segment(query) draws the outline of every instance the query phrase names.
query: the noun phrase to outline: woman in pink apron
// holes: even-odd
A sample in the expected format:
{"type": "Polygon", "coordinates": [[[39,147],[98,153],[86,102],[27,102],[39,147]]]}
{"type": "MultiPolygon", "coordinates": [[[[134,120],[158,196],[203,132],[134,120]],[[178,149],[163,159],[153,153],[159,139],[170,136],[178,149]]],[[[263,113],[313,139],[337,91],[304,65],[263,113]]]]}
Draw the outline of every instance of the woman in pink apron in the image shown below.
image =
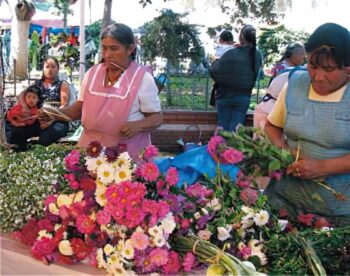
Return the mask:
{"type": "Polygon", "coordinates": [[[162,121],[160,102],[157,88],[152,75],[146,71],[144,67],[134,62],[135,54],[135,45],[133,31],[124,24],[116,23],[107,27],[101,36],[102,54],[103,59],[101,63],[92,67],[86,74],[82,83],[78,100],[71,105],[60,110],[74,120],[81,118],[84,131],[79,141],[79,146],[86,147],[93,141],[97,141],[107,147],[125,144],[131,157],[136,157],[141,149],[151,144],[149,131],[159,126],[162,121]]]}

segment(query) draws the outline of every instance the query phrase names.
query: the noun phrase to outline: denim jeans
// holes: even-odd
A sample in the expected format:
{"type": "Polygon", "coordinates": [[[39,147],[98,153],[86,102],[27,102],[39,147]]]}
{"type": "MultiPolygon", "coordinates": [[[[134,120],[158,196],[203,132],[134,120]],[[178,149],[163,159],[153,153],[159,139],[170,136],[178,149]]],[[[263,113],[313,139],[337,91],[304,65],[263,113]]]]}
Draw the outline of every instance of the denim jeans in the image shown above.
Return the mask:
{"type": "Polygon", "coordinates": [[[41,130],[38,122],[32,125],[21,127],[15,127],[11,126],[7,121],[5,126],[6,134],[8,143],[18,145],[19,150],[27,150],[27,140],[32,137],[39,136],[38,144],[45,146],[47,146],[55,142],[62,137],[66,136],[69,130],[69,126],[67,122],[55,122],[49,127],[43,130],[41,130]]]}
{"type": "Polygon", "coordinates": [[[221,98],[216,100],[216,106],[218,114],[218,126],[224,127],[224,130],[231,131],[235,131],[237,124],[244,124],[246,116],[247,111],[249,107],[250,101],[250,95],[239,95],[234,97],[226,98],[221,98]]]}

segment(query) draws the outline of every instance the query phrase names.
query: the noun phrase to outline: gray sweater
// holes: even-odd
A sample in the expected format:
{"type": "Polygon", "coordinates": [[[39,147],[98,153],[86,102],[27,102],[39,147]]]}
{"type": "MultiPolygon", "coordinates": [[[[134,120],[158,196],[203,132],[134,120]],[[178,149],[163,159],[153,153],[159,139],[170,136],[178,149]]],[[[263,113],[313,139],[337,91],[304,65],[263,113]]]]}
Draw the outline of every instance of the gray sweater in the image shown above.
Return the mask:
{"type": "Polygon", "coordinates": [[[227,98],[237,95],[251,95],[259,70],[262,65],[262,58],[260,53],[256,48],[255,55],[254,67],[252,58],[250,54],[251,46],[246,46],[242,47],[238,47],[228,51],[219,59],[213,63],[210,69],[210,75],[217,84],[218,88],[216,95],[216,99],[227,98]]]}

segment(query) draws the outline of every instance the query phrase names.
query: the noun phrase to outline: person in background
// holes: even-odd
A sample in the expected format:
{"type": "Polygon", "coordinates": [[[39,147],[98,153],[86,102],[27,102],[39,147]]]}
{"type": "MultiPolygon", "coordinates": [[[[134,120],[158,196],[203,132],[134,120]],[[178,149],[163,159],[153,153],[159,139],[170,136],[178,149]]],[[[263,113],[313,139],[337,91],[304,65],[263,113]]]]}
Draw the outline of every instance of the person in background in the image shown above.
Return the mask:
{"type": "Polygon", "coordinates": [[[35,86],[30,86],[20,95],[19,100],[16,105],[13,106],[7,113],[6,120],[13,126],[18,127],[23,126],[30,125],[34,124],[37,120],[37,116],[39,113],[38,107],[39,101],[40,90],[35,86]]]}
{"type": "Polygon", "coordinates": [[[86,74],[82,83],[79,97],[77,101],[71,105],[60,110],[72,119],[82,119],[83,132],[78,145],[86,148],[92,141],[97,141],[104,147],[119,146],[126,147],[131,157],[136,158],[141,150],[151,144],[149,131],[159,126],[162,121],[161,107],[157,87],[151,74],[146,71],[144,67],[135,63],[135,44],[134,35],[130,27],[120,23],[116,23],[107,27],[103,32],[101,37],[102,53],[103,58],[100,64],[93,66],[86,74]]]}
{"type": "Polygon", "coordinates": [[[278,62],[278,63],[273,66],[272,71],[272,75],[270,80],[270,84],[272,82],[273,78],[275,78],[279,73],[288,68],[298,66],[303,64],[305,60],[305,50],[303,45],[299,43],[295,42],[294,42],[287,45],[281,58],[278,62]]]}
{"type": "Polygon", "coordinates": [[[232,32],[228,30],[225,30],[220,33],[218,43],[216,43],[214,47],[215,51],[215,58],[216,60],[220,58],[226,52],[234,47],[234,43],[233,36],[232,32]]]}
{"type": "Polygon", "coordinates": [[[215,99],[218,116],[218,126],[229,131],[235,131],[237,124],[244,124],[247,111],[249,107],[251,94],[260,69],[262,65],[262,55],[256,47],[256,31],[254,27],[250,25],[245,25],[241,30],[239,36],[240,46],[227,51],[222,57],[213,63],[210,69],[210,75],[217,84],[218,82],[218,87],[215,99]]]}
{"type": "Polygon", "coordinates": [[[335,23],[327,23],[318,27],[311,35],[305,45],[307,56],[307,71],[298,71],[294,73],[281,93],[268,119],[265,130],[272,143],[281,148],[289,149],[294,152],[296,160],[287,169],[287,175],[283,176],[281,180],[271,182],[265,191],[269,201],[275,209],[285,209],[291,218],[295,218],[300,214],[311,214],[324,217],[331,223],[338,226],[350,225],[350,128],[349,120],[350,92],[349,78],[350,70],[350,35],[347,29],[335,23]]]}
{"type": "MultiPolygon", "coordinates": [[[[27,150],[27,140],[32,137],[39,136],[38,144],[46,146],[51,144],[68,134],[69,127],[68,123],[63,121],[57,121],[48,123],[43,117],[39,117],[39,122],[35,122],[33,125],[22,127],[11,126],[10,124],[6,123],[6,131],[7,141],[11,144],[17,144],[19,152],[27,150]]],[[[42,107],[44,103],[53,105],[55,104],[62,107],[68,105],[70,97],[70,90],[69,85],[66,81],[62,81],[58,79],[59,68],[59,64],[56,58],[48,56],[44,60],[44,64],[42,78],[34,83],[34,86],[40,90],[38,107],[42,107]]]]}
{"type": "Polygon", "coordinates": [[[266,91],[266,93],[263,97],[260,102],[256,107],[254,111],[253,126],[260,129],[264,130],[267,120],[268,115],[272,110],[277,99],[284,86],[287,84],[288,80],[296,71],[301,70],[306,70],[306,66],[299,66],[295,67],[291,67],[286,69],[273,79],[266,91]]]}

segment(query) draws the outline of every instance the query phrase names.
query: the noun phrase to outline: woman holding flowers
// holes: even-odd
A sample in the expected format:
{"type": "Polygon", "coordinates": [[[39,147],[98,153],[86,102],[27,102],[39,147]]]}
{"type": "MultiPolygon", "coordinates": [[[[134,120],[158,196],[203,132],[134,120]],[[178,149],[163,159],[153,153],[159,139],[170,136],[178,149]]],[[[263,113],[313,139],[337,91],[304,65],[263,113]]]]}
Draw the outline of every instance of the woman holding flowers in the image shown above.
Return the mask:
{"type": "Polygon", "coordinates": [[[92,141],[99,141],[102,146],[108,147],[126,144],[127,150],[133,158],[138,155],[139,150],[151,144],[149,131],[159,126],[162,121],[161,110],[157,87],[151,74],[147,72],[144,67],[139,65],[134,61],[136,48],[133,32],[127,25],[116,23],[107,27],[104,31],[101,38],[102,52],[102,59],[101,63],[92,67],[85,75],[77,101],[73,104],[60,110],[74,120],[81,118],[84,131],[79,141],[79,145],[85,147],[92,141]]]}
{"type": "Polygon", "coordinates": [[[293,217],[301,213],[305,214],[309,213],[326,217],[329,221],[337,225],[350,225],[350,219],[350,115],[349,111],[350,101],[350,87],[349,83],[350,65],[350,38],[349,31],[342,26],[332,23],[326,23],[317,28],[305,44],[308,59],[307,72],[301,71],[296,73],[289,79],[288,86],[280,95],[272,112],[269,116],[266,131],[269,137],[274,144],[282,148],[291,148],[295,153],[295,162],[287,168],[287,174],[282,181],[271,183],[265,192],[273,205],[277,208],[283,208],[293,217]]]}

